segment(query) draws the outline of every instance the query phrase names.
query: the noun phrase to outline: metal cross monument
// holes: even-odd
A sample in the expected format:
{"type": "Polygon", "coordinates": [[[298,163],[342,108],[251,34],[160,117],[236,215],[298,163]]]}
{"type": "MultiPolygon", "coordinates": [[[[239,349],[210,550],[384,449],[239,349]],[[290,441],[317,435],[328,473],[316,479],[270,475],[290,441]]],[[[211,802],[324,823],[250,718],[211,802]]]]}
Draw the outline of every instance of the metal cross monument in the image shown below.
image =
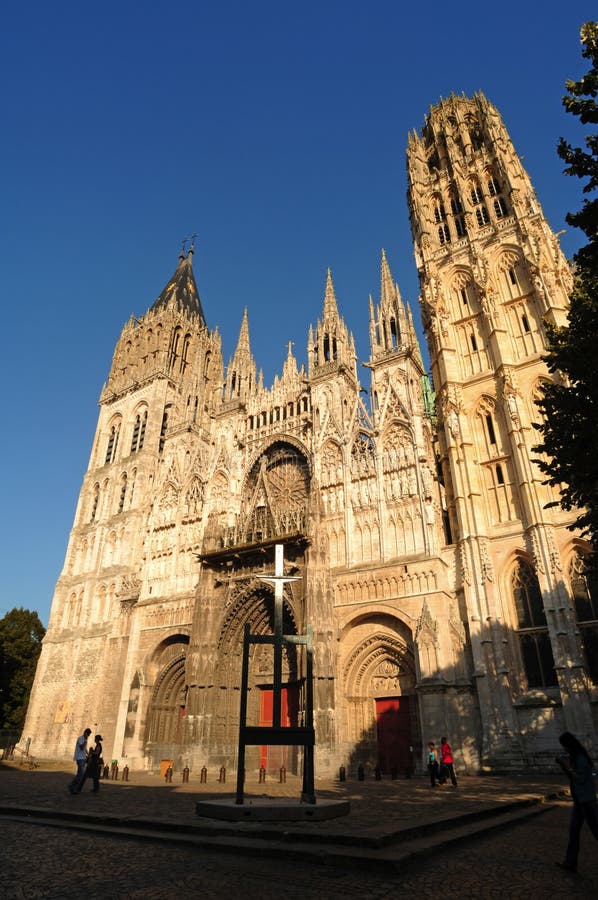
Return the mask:
{"type": "Polygon", "coordinates": [[[304,746],[302,802],[315,804],[314,773],[314,756],[315,734],[313,724],[313,658],[312,654],[313,640],[311,626],[307,626],[306,635],[283,635],[283,601],[284,585],[289,582],[300,580],[300,576],[284,576],[284,546],[278,543],[275,547],[275,575],[258,575],[259,580],[274,584],[274,635],[263,635],[251,634],[249,624],[245,625],[243,653],[240,711],[239,744],[236,804],[244,804],[245,749],[247,745],[304,746]],[[271,726],[250,726],[246,725],[247,713],[247,699],[249,679],[250,644],[273,644],[274,657],[273,678],[273,720],[271,726]],[[300,726],[287,726],[281,724],[282,671],[283,648],[286,643],[306,646],[306,666],[304,724],[300,726]]]}

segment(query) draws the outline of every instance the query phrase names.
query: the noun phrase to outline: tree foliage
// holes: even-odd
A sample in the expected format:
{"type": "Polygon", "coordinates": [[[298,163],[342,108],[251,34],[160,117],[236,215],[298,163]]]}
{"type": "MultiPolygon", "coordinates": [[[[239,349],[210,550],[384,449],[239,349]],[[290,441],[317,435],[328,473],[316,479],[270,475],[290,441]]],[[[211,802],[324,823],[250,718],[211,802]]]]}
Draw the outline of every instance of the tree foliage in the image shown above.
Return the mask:
{"type": "Polygon", "coordinates": [[[22,729],[24,722],[31,689],[38,659],[41,651],[41,643],[45,633],[45,629],[36,612],[20,608],[13,608],[0,621],[0,728],[18,731],[22,729]]]}
{"type": "MultiPolygon", "coordinates": [[[[536,448],[545,455],[539,463],[548,483],[561,491],[560,504],[565,510],[579,510],[574,527],[580,528],[598,547],[598,316],[598,197],[585,197],[581,210],[567,215],[567,223],[583,230],[589,242],[574,256],[574,284],[570,299],[569,322],[563,328],[547,323],[548,349],[545,361],[556,380],[545,385],[542,399],[538,403],[545,421],[539,428],[543,442],[536,448]]],[[[565,109],[579,118],[583,125],[597,125],[598,118],[598,22],[588,22],[581,28],[582,54],[592,64],[589,72],[578,81],[566,81],[567,95],[562,99],[565,109]]],[[[592,132],[584,137],[585,148],[574,147],[562,138],[557,151],[566,164],[565,173],[584,180],[583,194],[594,195],[598,186],[598,133],[592,132]]]]}

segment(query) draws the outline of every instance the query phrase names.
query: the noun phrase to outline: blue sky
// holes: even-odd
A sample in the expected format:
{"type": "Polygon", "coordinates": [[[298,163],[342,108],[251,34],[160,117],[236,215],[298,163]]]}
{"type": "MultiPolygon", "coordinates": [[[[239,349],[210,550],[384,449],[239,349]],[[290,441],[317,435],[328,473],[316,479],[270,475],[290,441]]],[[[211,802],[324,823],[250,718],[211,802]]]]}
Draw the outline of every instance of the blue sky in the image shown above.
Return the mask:
{"type": "MultiPolygon", "coordinates": [[[[387,0],[297,3],[226,0],[186,4],[110,2],[95,5],[33,2],[5,7],[0,38],[2,203],[0,251],[4,322],[1,363],[4,404],[0,486],[2,567],[0,615],[17,605],[36,610],[46,625],[53,591],[61,567],[96,424],[97,402],[120,330],[131,313],[143,314],[174,271],[182,238],[198,233],[194,269],[208,325],[221,327],[225,361],[234,349],[244,307],[248,307],[252,349],[268,385],[281,369],[288,339],[300,363],[306,360],[307,331],[321,313],[326,267],[332,268],[340,310],[355,336],[361,360],[367,359],[368,294],[378,295],[380,250],[384,246],[396,281],[415,311],[418,290],[406,204],[405,150],[408,130],[420,129],[429,107],[447,94],[482,90],[501,112],[554,231],[565,228],[564,215],[582,204],[581,183],[565,176],[555,148],[560,135],[579,143],[579,124],[560,107],[565,81],[588,71],[580,52],[579,26],[597,14],[591,2],[504,2],[494,8],[473,2],[411,4],[387,0]]],[[[561,241],[568,256],[577,249],[583,236],[569,229],[561,241]]]]}

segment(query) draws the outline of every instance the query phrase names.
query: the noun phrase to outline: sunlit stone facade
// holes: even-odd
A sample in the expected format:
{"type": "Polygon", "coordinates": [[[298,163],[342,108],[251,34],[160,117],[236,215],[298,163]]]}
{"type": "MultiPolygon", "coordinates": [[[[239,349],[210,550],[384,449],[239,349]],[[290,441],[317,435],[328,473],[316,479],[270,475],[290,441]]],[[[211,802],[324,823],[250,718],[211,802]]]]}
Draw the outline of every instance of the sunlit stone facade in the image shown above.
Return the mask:
{"type": "MultiPolygon", "coordinates": [[[[38,756],[67,757],[83,724],[102,731],[106,754],[136,768],[156,768],[164,758],[193,769],[236,765],[241,649],[245,624],[258,634],[272,631],[273,590],[254,576],[273,570],[274,544],[283,543],[287,573],[302,576],[285,587],[284,631],[295,635],[311,624],[314,634],[316,776],[378,764],[386,774],[422,765],[423,745],[448,734],[460,769],[517,769],[550,765],[559,732],[567,727],[593,746],[598,653],[591,584],[582,565],[588,546],[566,527],[573,517],[546,505],[552,498],[534,463],[536,395],[548,373],[540,358],[545,346],[544,320],[563,323],[572,276],[498,112],[480,93],[472,98],[452,96],[431,109],[421,133],[410,134],[408,148],[409,204],[435,398],[422,361],[412,318],[382,253],[379,300],[369,302],[369,384],[365,392],[358,378],[356,353],[328,272],[321,316],[307,336],[307,370],[299,369],[290,344],[282,373],[265,388],[251,350],[248,315],[243,316],[235,355],[224,367],[219,332],[208,327],[192,270],[192,250],[181,255],[173,277],[148,311],[124,325],[101,396],[98,424],[41,655],[23,737],[38,756]]],[[[272,659],[264,645],[256,645],[250,663],[249,717],[255,725],[271,718],[272,659]]],[[[303,665],[291,647],[285,655],[284,720],[300,722],[304,700],[303,665]]],[[[255,748],[248,752],[248,767],[298,769],[300,760],[291,748],[255,748]]]]}

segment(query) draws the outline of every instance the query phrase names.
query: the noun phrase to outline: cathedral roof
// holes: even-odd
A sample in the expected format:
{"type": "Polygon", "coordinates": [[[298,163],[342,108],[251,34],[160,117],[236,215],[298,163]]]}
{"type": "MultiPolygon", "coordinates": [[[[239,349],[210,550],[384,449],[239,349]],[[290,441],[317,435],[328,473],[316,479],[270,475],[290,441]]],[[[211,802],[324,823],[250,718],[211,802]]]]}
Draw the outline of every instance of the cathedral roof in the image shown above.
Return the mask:
{"type": "Polygon", "coordinates": [[[150,308],[155,311],[173,305],[182,311],[199,317],[200,324],[206,325],[205,319],[192,267],[193,248],[190,248],[187,256],[180,254],[177,267],[173,275],[159,296],[150,308]]]}

